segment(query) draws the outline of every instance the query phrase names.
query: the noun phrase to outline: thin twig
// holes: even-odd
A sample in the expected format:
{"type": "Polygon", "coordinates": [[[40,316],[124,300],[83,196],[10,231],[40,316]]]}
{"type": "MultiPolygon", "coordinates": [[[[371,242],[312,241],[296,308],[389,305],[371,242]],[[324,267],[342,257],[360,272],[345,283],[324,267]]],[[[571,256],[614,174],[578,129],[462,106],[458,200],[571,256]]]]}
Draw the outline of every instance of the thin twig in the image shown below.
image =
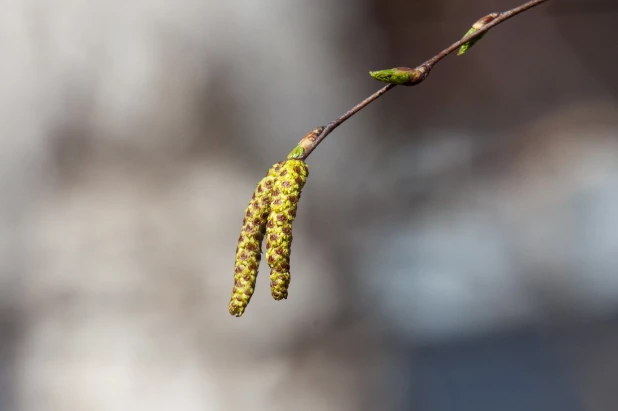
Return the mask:
{"type": "MultiPolygon", "coordinates": [[[[490,22],[484,25],[476,31],[464,37],[414,69],[402,67],[400,70],[407,71],[413,74],[409,83],[405,84],[407,86],[413,86],[418,84],[424,80],[428,75],[431,69],[441,60],[452,53],[466,43],[483,35],[492,28],[497,25],[516,15],[532,8],[549,0],[532,0],[520,6],[501,13],[493,13],[483,18],[489,18],[490,22]]],[[[335,129],[340,125],[365,107],[396,86],[396,84],[388,84],[362,101],[337,119],[308,133],[297,145],[303,149],[296,158],[305,160],[320,143],[335,129]]]]}

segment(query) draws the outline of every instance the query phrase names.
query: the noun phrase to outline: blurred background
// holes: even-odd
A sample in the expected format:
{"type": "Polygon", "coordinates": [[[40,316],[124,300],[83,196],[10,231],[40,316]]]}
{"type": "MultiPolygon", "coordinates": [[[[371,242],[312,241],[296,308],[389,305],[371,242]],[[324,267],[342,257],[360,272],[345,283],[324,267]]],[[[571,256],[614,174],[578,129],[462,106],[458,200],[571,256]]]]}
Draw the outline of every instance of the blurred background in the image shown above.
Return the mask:
{"type": "Polygon", "coordinates": [[[370,70],[419,64],[461,37],[480,16],[518,6],[524,0],[416,1],[388,0],[134,1],[2,0],[0,20],[0,411],[68,410],[248,410],[613,411],[618,400],[618,82],[615,76],[618,6],[613,0],[551,1],[502,24],[464,56],[446,58],[418,88],[396,88],[336,130],[308,160],[311,173],[295,221],[290,296],[286,302],[273,302],[268,291],[268,267],[263,263],[255,296],[242,319],[226,312],[232,286],[234,251],[244,211],[257,181],[310,130],[333,119],[381,86],[367,75],[370,70]]]}

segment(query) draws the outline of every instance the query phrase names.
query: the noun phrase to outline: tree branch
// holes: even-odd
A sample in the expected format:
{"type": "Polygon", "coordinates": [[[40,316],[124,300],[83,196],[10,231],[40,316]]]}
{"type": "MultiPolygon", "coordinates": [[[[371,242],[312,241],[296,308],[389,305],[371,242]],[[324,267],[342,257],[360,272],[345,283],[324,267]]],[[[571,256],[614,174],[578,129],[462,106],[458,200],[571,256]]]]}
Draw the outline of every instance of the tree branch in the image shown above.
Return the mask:
{"type": "Polygon", "coordinates": [[[549,0],[532,0],[518,7],[499,13],[492,13],[478,20],[466,36],[415,68],[402,67],[369,73],[375,78],[388,84],[365,99],[335,120],[323,126],[318,127],[309,133],[301,140],[296,148],[289,154],[288,158],[294,158],[305,160],[322,141],[336,128],[361,110],[397,85],[412,86],[419,84],[426,78],[433,67],[444,58],[460,48],[461,55],[492,28],[516,15],[532,8],[549,0]]]}

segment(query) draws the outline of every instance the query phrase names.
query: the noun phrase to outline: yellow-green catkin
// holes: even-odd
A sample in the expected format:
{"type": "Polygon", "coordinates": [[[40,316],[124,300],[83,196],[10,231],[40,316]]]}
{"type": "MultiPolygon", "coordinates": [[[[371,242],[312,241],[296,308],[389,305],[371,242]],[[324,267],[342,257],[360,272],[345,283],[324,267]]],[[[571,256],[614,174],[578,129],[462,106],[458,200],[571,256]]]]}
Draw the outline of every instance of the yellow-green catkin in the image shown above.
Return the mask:
{"type": "Polygon", "coordinates": [[[270,278],[272,297],[276,300],[286,299],[288,295],[288,289],[290,282],[290,255],[292,239],[292,223],[296,216],[297,206],[304,185],[308,176],[308,167],[303,160],[291,159],[275,166],[275,174],[270,211],[266,227],[267,262],[271,269],[270,278]]]}
{"type": "Polygon", "coordinates": [[[239,317],[243,314],[254,292],[261,258],[261,248],[266,229],[266,225],[270,210],[270,206],[275,178],[275,170],[282,163],[277,163],[270,169],[268,173],[259,183],[246,210],[236,252],[236,256],[234,272],[234,284],[229,309],[230,314],[239,317]]]}

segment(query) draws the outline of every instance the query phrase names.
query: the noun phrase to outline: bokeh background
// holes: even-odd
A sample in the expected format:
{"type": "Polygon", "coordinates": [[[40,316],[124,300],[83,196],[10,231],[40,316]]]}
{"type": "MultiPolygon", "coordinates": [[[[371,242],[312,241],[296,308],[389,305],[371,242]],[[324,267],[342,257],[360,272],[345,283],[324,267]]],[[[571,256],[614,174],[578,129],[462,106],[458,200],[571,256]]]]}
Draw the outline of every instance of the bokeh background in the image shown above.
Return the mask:
{"type": "Polygon", "coordinates": [[[520,1],[272,0],[227,2],[211,0],[1,0],[0,17],[0,411],[79,410],[232,410],[611,411],[618,402],[618,85],[616,74],[618,4],[611,0],[553,0],[497,27],[465,56],[444,59],[420,87],[396,88],[336,130],[308,161],[311,171],[295,224],[290,297],[285,303],[270,300],[266,265],[247,313],[239,320],[226,313],[232,284],[234,252],[243,214],[256,182],[312,128],[330,121],[379,87],[366,72],[396,66],[415,66],[461,37],[478,17],[517,6],[520,1]]]}

